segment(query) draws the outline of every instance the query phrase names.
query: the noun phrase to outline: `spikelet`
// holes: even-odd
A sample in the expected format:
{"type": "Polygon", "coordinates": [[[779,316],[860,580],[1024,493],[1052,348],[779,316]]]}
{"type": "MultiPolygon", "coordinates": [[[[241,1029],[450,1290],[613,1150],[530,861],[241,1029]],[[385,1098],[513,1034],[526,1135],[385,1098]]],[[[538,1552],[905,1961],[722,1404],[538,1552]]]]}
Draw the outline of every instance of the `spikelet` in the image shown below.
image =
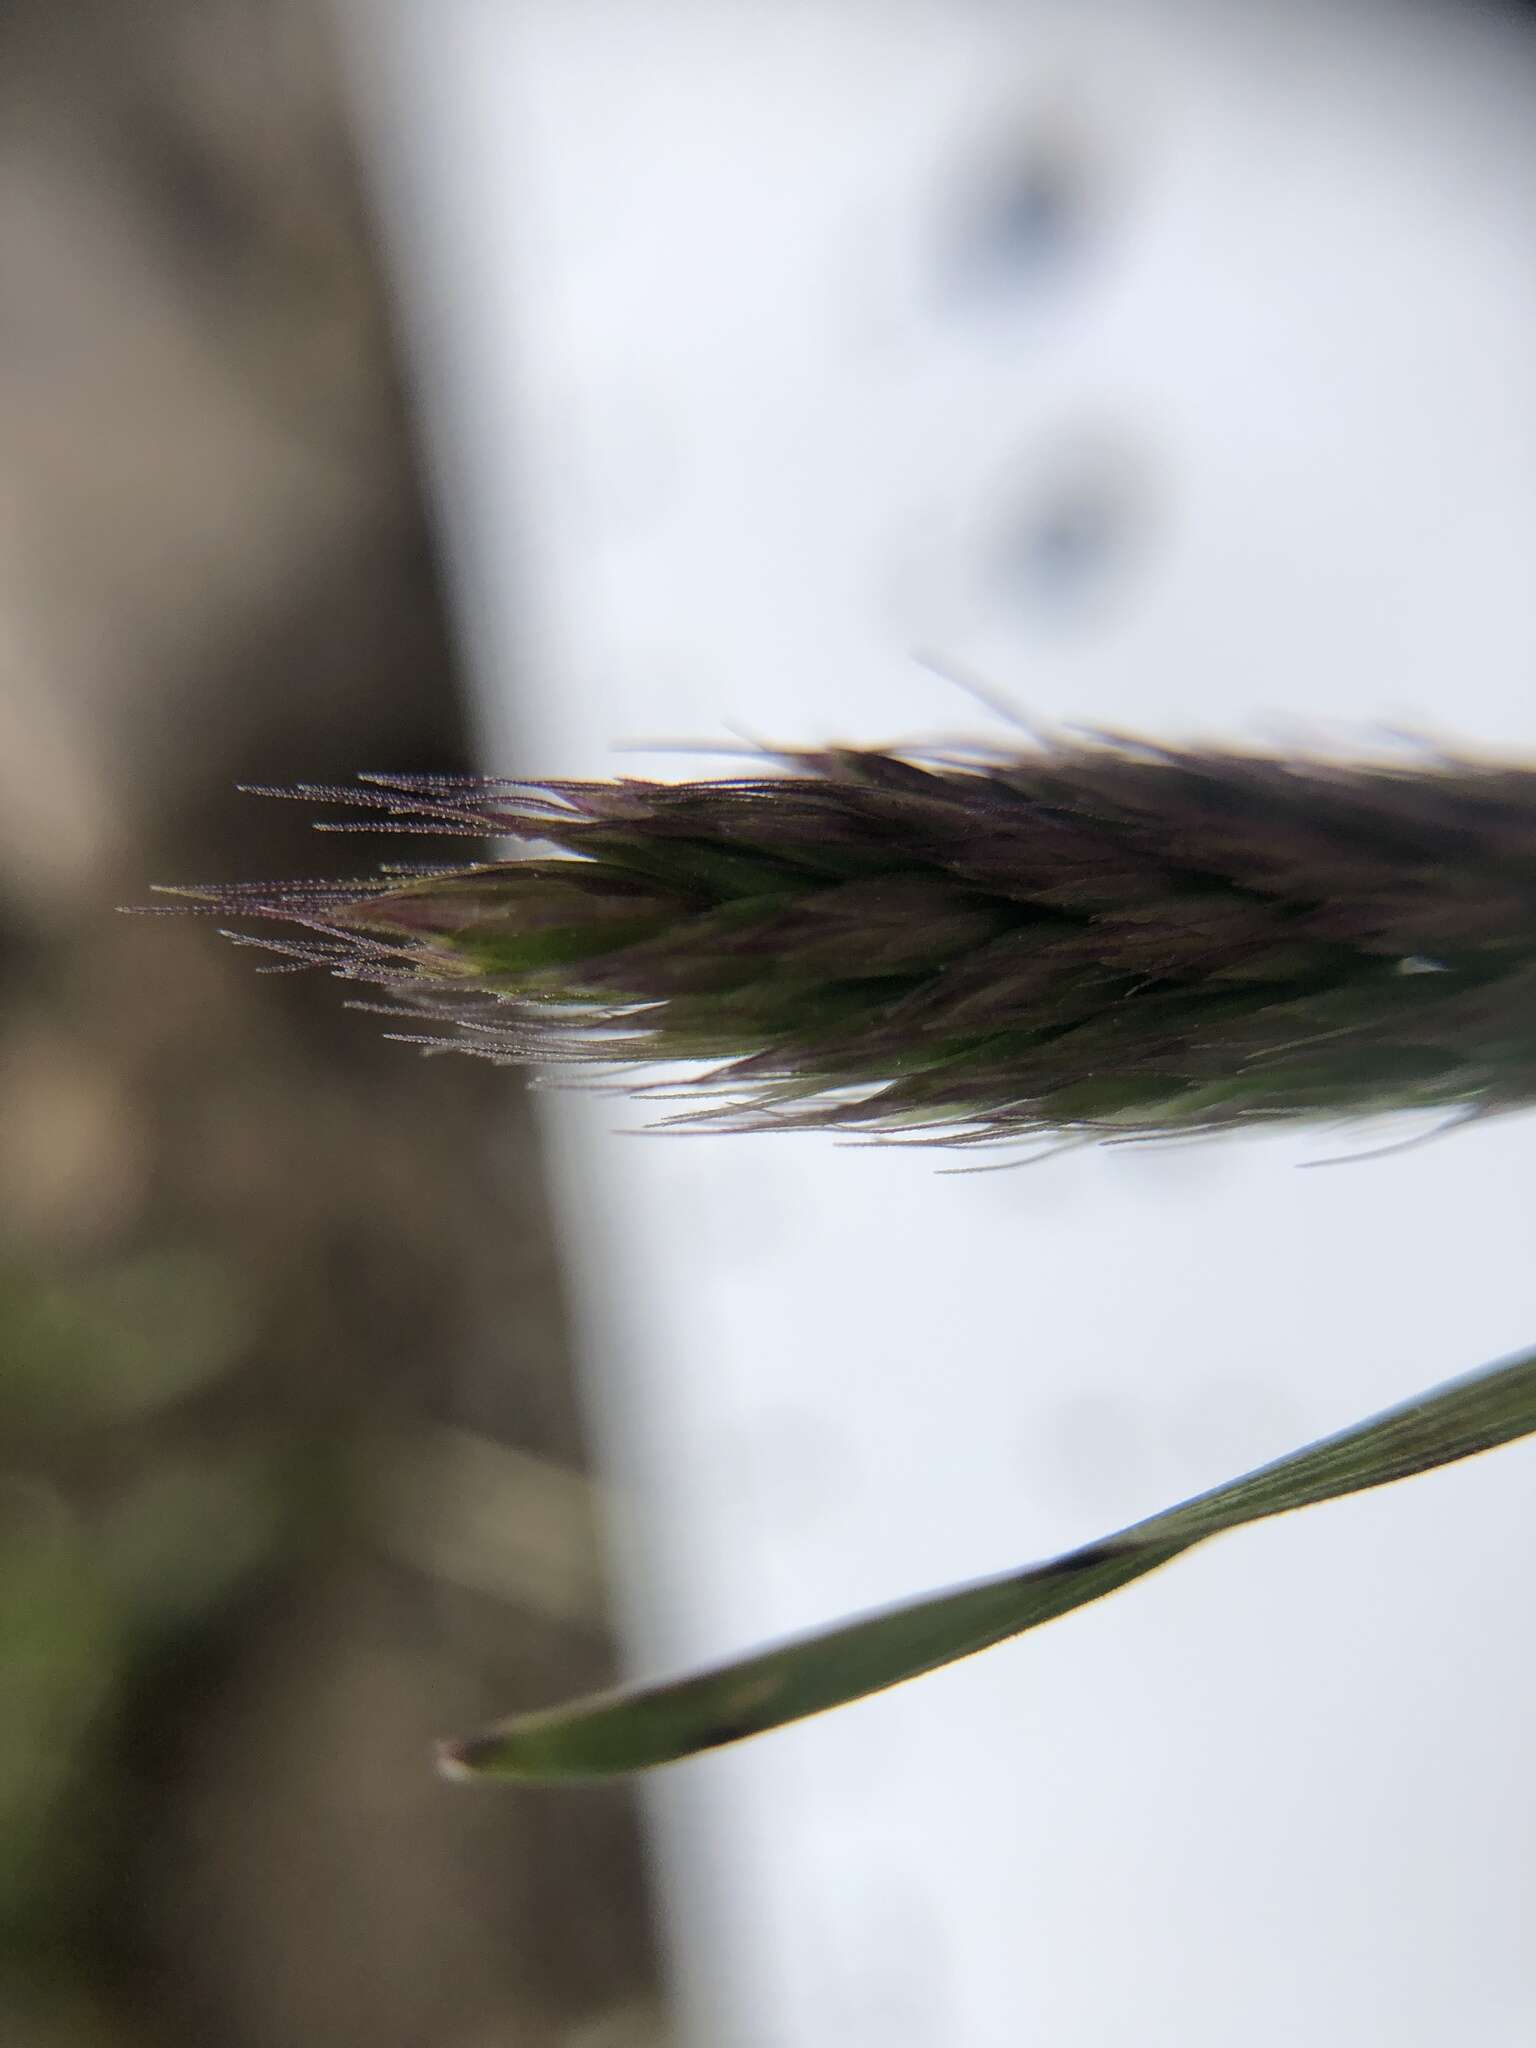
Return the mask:
{"type": "Polygon", "coordinates": [[[1415,1108],[1483,1116],[1536,1101],[1536,769],[1433,755],[1366,764],[1153,746],[1116,737],[957,760],[848,748],[778,756],[785,770],[701,781],[524,782],[394,776],[281,793],[364,807],[375,829],[511,839],[555,850],[511,860],[386,872],[367,882],[184,889],[203,910],[290,927],[267,944],[286,966],[320,965],[347,980],[381,985],[419,1043],[492,1057],[667,1073],[696,1104],[678,1119],[717,1128],[827,1127],[964,1144],[1052,1135],[1152,1137],[1415,1108]]]}

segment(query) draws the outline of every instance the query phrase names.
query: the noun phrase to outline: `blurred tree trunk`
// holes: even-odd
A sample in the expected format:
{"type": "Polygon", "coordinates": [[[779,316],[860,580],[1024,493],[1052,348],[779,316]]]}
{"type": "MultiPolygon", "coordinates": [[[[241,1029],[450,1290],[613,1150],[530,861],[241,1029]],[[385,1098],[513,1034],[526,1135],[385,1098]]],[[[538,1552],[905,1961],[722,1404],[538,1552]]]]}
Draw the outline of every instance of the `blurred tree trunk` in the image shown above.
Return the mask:
{"type": "Polygon", "coordinates": [[[0,2034],[26,2043],[433,2044],[656,2042],[662,2033],[635,1815],[623,1795],[476,1796],[432,1776],[429,1744],[490,1711],[602,1681],[611,1656],[559,1286],[530,1113],[511,1076],[410,1057],[313,979],[263,979],[206,926],[115,918],[153,879],[312,871],[315,849],[298,812],[234,796],[234,782],[467,766],[462,710],[375,254],[361,207],[320,11],[298,0],[32,0],[0,21],[0,176],[7,257],[0,404],[10,492],[0,539],[0,1474],[0,1630],[15,1630],[0,1790],[0,2034]]]}

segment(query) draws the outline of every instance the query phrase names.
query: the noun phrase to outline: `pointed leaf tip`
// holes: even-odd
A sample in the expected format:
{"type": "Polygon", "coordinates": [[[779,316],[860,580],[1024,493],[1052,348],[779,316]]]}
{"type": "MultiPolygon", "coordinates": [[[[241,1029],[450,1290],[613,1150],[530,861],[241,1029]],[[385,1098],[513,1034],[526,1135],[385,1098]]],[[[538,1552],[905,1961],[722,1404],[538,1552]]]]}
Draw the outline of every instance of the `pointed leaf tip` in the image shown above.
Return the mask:
{"type": "Polygon", "coordinates": [[[477,1746],[473,1741],[466,1743],[450,1741],[440,1741],[436,1747],[436,1766],[439,1775],[445,1779],[456,1782],[467,1782],[478,1774],[469,1756],[477,1746]]]}

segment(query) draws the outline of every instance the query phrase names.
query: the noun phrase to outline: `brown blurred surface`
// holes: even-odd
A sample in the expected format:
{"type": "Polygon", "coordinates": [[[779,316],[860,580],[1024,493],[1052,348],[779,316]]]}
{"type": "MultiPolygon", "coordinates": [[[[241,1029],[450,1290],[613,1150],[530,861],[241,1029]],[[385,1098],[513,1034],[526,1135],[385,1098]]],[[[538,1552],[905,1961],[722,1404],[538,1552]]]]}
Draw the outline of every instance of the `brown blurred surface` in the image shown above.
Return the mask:
{"type": "Polygon", "coordinates": [[[611,1655],[559,1285],[529,1112],[507,1073],[410,1057],[313,976],[267,978],[199,921],[116,918],[155,879],[296,874],[345,865],[296,808],[234,796],[233,784],[467,766],[461,704],[393,357],[390,325],[318,11],[299,0],[146,0],[137,7],[40,1],[0,15],[0,443],[7,451],[0,558],[0,2038],[33,2044],[557,2044],[631,2048],[663,2039],[636,1819],[624,1795],[473,1792],[432,1776],[432,1737],[605,1678],[611,1655]]]}

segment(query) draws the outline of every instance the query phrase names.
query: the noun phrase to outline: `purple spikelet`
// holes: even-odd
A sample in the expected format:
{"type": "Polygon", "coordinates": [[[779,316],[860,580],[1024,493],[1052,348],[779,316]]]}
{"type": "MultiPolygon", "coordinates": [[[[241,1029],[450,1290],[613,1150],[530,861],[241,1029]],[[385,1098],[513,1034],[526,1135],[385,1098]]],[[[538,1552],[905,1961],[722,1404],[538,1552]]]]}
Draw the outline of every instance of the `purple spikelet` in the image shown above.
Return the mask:
{"type": "Polygon", "coordinates": [[[355,786],[277,792],[368,814],[324,829],[510,839],[553,850],[513,860],[386,870],[365,882],[217,886],[176,892],[225,917],[281,922],[288,932],[262,941],[286,968],[310,965],[384,988],[417,1042],[492,1058],[646,1067],[686,1061],[680,1085],[701,1099],[692,1119],[719,1128],[826,1126],[971,1143],[1049,1133],[1156,1136],[1411,1107],[1484,1115],[1536,1100],[1536,770],[1435,756],[1372,765],[1169,748],[1115,738],[962,761],[847,748],[784,756],[785,772],[676,783],[370,776],[355,786]]]}

